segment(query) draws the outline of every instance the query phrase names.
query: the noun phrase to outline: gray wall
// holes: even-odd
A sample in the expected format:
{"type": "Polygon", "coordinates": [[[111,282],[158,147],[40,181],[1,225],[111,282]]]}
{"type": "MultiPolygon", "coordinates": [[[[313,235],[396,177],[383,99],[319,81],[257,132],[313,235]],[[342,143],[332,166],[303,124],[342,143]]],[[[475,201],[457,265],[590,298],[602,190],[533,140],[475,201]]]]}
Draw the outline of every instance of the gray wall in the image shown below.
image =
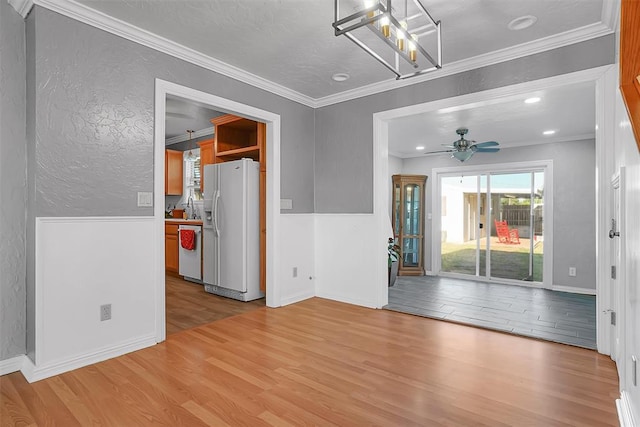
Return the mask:
{"type": "MultiPolygon", "coordinates": [[[[402,173],[427,175],[426,196],[427,205],[426,212],[436,215],[431,204],[431,197],[435,187],[433,168],[446,167],[460,165],[460,170],[463,174],[466,165],[474,165],[508,163],[535,160],[553,160],[553,285],[567,286],[588,289],[595,289],[596,268],[595,225],[596,198],[595,192],[595,140],[556,143],[504,149],[494,154],[475,155],[468,163],[460,164],[446,156],[430,156],[404,159],[402,173]],[[569,266],[577,268],[577,277],[568,277],[569,266]]],[[[427,270],[432,270],[431,259],[432,254],[430,242],[433,238],[431,231],[431,223],[427,221],[425,256],[425,263],[427,270]]]]}
{"type": "Polygon", "coordinates": [[[614,63],[615,37],[611,35],[542,53],[394,90],[318,109],[316,113],[315,211],[319,213],[371,213],[373,209],[373,192],[372,185],[373,175],[372,146],[373,132],[372,115],[377,112],[496,88],[614,63]]]}
{"type": "Polygon", "coordinates": [[[153,190],[153,134],[155,77],[273,112],[281,116],[281,196],[293,200],[293,213],[313,213],[314,163],[314,113],[313,109],[183,61],[73,20],[36,5],[27,18],[27,117],[28,206],[27,239],[27,354],[34,360],[35,280],[35,217],[138,216],[153,215],[152,208],[137,208],[136,192],[153,190]]]}
{"type": "Polygon", "coordinates": [[[152,209],[136,207],[136,192],[153,190],[153,150],[154,78],[160,78],[280,114],[282,119],[281,163],[282,195],[295,201],[293,213],[313,211],[313,178],[314,110],[304,106],[83,24],[37,6],[35,11],[36,91],[36,109],[35,208],[37,216],[67,216],[152,215],[152,209]]]}
{"type": "MultiPolygon", "coordinates": [[[[610,36],[416,85],[315,110],[91,27],[36,6],[26,20],[26,128],[27,152],[26,291],[27,353],[33,358],[34,342],[34,303],[35,217],[40,216],[131,216],[152,215],[151,209],[136,207],[136,191],[152,191],[154,78],[160,78],[273,112],[281,115],[281,197],[294,200],[292,213],[359,213],[372,211],[372,113],[556,75],[612,63],[614,54],[614,37],[610,36]]],[[[18,312],[4,315],[16,344],[22,340],[20,303],[22,298],[23,265],[12,265],[2,273],[0,291],[12,290],[18,312]]],[[[24,34],[24,27],[13,10],[8,10],[5,1],[2,6],[0,66],[5,67],[6,45],[17,46],[24,34]]],[[[6,180],[5,168],[0,174],[2,196],[8,185],[16,198],[24,197],[24,184],[19,174],[6,180]]],[[[25,204],[23,200],[2,213],[2,219],[15,218],[17,249],[21,250],[20,235],[26,227],[14,213],[23,212],[25,204]]],[[[1,359],[20,350],[3,339],[1,359]]],[[[5,150],[5,119],[0,116],[2,143],[0,150],[5,150]]],[[[8,167],[22,168],[20,148],[10,147],[18,151],[17,160],[8,167]]],[[[17,78],[11,91],[24,84],[17,78]]],[[[18,118],[9,128],[20,123],[18,118]]]]}
{"type": "Polygon", "coordinates": [[[392,178],[394,174],[402,174],[403,160],[404,159],[390,155],[389,154],[388,159],[389,184],[388,186],[390,192],[389,195],[389,217],[391,221],[392,215],[392,209],[393,211],[392,200],[393,182],[392,178]]]}
{"type": "Polygon", "coordinates": [[[0,361],[26,353],[25,333],[26,329],[25,283],[26,261],[25,205],[26,195],[26,151],[25,147],[26,109],[25,101],[26,97],[25,78],[26,69],[25,46],[25,25],[21,16],[5,1],[0,1],[0,202],[0,361]]]}

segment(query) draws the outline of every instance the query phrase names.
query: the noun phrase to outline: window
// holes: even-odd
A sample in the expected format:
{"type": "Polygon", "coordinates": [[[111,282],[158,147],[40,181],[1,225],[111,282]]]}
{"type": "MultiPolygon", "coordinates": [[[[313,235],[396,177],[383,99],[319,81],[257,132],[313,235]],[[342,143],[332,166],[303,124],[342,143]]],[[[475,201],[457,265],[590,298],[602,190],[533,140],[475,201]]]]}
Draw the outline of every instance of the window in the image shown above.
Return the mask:
{"type": "Polygon", "coordinates": [[[200,183],[201,179],[200,174],[200,149],[195,149],[184,152],[184,192],[186,200],[190,197],[194,200],[201,200],[202,196],[200,188],[200,183]]]}

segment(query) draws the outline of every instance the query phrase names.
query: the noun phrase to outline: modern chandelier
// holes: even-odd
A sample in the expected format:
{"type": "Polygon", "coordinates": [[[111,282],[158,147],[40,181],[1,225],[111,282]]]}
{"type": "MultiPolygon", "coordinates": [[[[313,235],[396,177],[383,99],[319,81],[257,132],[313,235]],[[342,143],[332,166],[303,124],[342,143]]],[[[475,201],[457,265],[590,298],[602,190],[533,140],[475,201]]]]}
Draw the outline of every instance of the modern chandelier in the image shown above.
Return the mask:
{"type": "Polygon", "coordinates": [[[390,0],[334,0],[334,26],[336,36],[344,35],[395,74],[397,79],[407,79],[442,67],[441,30],[441,23],[433,19],[420,0],[401,0],[397,2],[390,0]],[[435,59],[429,52],[435,52],[435,59]]]}

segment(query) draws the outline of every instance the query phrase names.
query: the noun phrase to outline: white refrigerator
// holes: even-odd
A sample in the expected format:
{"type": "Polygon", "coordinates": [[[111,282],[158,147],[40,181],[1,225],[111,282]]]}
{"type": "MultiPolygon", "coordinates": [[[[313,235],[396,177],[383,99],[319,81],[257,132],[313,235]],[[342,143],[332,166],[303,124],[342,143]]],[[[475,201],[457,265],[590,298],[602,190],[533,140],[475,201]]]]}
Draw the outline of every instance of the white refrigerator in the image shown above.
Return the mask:
{"type": "Polygon", "coordinates": [[[259,163],[249,159],[232,161],[204,166],[203,177],[204,192],[203,245],[203,281],[207,292],[243,301],[248,301],[264,297],[264,293],[260,291],[259,196],[259,163]]]}

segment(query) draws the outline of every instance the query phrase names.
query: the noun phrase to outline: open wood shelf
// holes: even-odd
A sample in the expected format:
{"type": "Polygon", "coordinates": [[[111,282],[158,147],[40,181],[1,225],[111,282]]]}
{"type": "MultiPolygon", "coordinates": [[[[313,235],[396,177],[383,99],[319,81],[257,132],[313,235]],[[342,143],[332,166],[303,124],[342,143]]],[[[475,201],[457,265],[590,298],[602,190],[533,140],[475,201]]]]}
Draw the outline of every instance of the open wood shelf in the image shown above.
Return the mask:
{"type": "Polygon", "coordinates": [[[243,158],[250,158],[256,161],[259,161],[260,147],[256,145],[251,146],[234,149],[229,150],[216,153],[216,157],[223,161],[236,160],[243,158]]]}

